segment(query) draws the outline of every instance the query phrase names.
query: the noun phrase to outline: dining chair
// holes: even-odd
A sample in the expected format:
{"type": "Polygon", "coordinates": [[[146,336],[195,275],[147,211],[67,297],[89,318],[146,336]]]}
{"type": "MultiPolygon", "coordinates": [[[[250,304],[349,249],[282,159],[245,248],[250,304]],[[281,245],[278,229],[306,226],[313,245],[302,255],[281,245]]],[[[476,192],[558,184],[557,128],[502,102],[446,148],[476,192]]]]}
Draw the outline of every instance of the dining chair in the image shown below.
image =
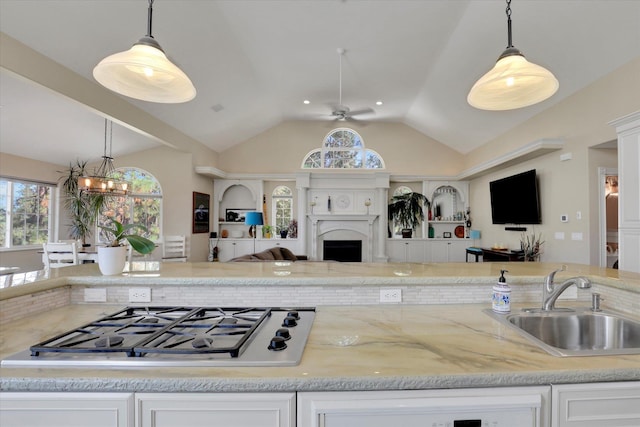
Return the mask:
{"type": "Polygon", "coordinates": [[[186,237],[177,235],[171,236],[164,236],[162,243],[163,253],[162,262],[187,262],[186,249],[186,237]]]}
{"type": "Polygon", "coordinates": [[[46,269],[53,268],[67,267],[79,264],[77,246],[75,242],[71,243],[43,243],[43,248],[44,254],[43,258],[46,269]]]}

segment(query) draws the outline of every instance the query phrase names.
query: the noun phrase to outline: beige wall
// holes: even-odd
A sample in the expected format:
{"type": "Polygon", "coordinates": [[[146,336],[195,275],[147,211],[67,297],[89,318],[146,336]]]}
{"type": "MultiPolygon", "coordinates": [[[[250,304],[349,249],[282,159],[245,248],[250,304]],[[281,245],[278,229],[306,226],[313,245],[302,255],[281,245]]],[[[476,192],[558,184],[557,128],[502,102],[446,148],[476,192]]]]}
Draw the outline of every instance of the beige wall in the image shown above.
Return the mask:
{"type": "Polygon", "coordinates": [[[566,146],[561,150],[484,176],[472,181],[470,186],[473,227],[482,231],[482,245],[487,246],[502,242],[512,248],[519,246],[520,233],[504,231],[504,226],[492,225],[490,215],[489,181],[534,168],[539,174],[543,224],[528,229],[542,234],[546,240],[542,261],[594,263],[599,249],[598,226],[598,192],[597,167],[615,167],[616,161],[611,153],[600,150],[589,150],[592,146],[617,139],[615,129],[607,123],[640,109],[640,86],[637,81],[640,74],[640,59],[628,64],[484,146],[469,154],[465,160],[468,167],[503,154],[527,143],[543,138],[563,138],[566,146]],[[571,240],[572,233],[582,233],[583,241],[571,240]],[[557,241],[554,237],[556,232],[565,232],[565,239],[557,241]],[[561,161],[559,156],[571,152],[572,160],[561,161]],[[563,224],[559,219],[562,214],[569,215],[569,222],[563,224]],[[583,215],[581,221],[575,217],[578,211],[583,215]]]}
{"type": "MultiPolygon", "coordinates": [[[[274,127],[241,144],[220,153],[219,163],[226,172],[239,173],[293,173],[299,171],[303,159],[311,151],[321,147],[324,139],[328,133],[344,124],[336,125],[336,122],[314,121],[288,121],[274,127]]],[[[458,173],[464,164],[461,154],[403,124],[397,123],[372,123],[364,125],[347,124],[361,135],[366,148],[374,150],[385,160],[387,171],[393,174],[449,176],[458,173]]]]}
{"type": "MultiPolygon", "coordinates": [[[[195,159],[193,154],[168,148],[162,147],[116,158],[115,167],[135,167],[143,169],[153,175],[159,182],[162,188],[163,200],[163,214],[162,235],[187,235],[188,253],[189,261],[207,261],[209,233],[192,234],[192,220],[193,210],[192,203],[194,191],[211,195],[213,201],[213,184],[210,178],[195,173],[195,159]]],[[[213,206],[209,206],[210,212],[213,206]]]]}

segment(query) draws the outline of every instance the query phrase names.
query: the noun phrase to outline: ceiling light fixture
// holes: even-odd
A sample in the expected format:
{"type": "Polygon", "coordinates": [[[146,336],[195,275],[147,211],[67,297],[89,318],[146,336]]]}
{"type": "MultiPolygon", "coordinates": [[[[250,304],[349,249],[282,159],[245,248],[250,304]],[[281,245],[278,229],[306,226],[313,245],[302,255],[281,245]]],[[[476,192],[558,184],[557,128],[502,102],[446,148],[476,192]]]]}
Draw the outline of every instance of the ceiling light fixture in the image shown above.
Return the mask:
{"type": "Polygon", "coordinates": [[[126,181],[117,179],[118,175],[113,164],[113,158],[111,154],[112,144],[112,131],[113,123],[105,118],[105,128],[104,151],[102,158],[102,162],[98,168],[94,170],[93,176],[83,176],[78,179],[78,187],[81,192],[95,194],[99,194],[107,196],[126,196],[131,188],[130,184],[126,181]],[[107,155],[107,136],[108,124],[110,125],[109,132],[109,155],[107,155]]]}
{"type": "Polygon", "coordinates": [[[468,95],[467,100],[470,105],[479,109],[496,111],[516,109],[536,104],[552,96],[558,89],[559,85],[558,81],[550,71],[538,65],[528,62],[520,51],[513,46],[512,41],[511,12],[511,0],[507,0],[508,46],[498,59],[494,67],[477,81],[471,89],[468,95]]]}
{"type": "Polygon", "coordinates": [[[152,10],[153,0],[149,0],[147,34],[136,42],[128,51],[116,53],[105,58],[93,69],[93,76],[100,84],[117,93],[133,98],[145,101],[161,103],[182,103],[192,100],[196,95],[196,90],[187,75],[167,58],[163,50],[152,36],[152,10]]]}

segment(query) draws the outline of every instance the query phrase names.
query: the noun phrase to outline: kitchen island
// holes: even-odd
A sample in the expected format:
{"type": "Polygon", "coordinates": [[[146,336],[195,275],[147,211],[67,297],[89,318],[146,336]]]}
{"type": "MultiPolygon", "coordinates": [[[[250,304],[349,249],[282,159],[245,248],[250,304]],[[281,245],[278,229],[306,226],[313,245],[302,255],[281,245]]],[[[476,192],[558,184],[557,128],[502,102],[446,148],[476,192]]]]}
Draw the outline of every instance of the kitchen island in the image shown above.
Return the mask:
{"type": "MultiPolygon", "coordinates": [[[[270,263],[162,263],[157,270],[126,273],[116,276],[101,276],[96,266],[86,265],[56,270],[51,278],[0,291],[4,312],[17,305],[20,312],[27,313],[31,306],[40,307],[30,315],[3,322],[0,352],[2,358],[49,337],[128,304],[126,289],[133,286],[150,286],[153,304],[231,304],[283,306],[317,306],[317,314],[301,363],[294,367],[119,369],[46,369],[2,368],[2,390],[91,390],[98,380],[102,390],[187,391],[365,390],[394,389],[413,389],[606,381],[640,379],[640,356],[621,356],[562,358],[552,356],[489,317],[481,310],[490,307],[491,288],[501,269],[506,268],[513,293],[514,308],[539,306],[543,276],[561,265],[550,263],[516,263],[385,264],[297,262],[285,265],[270,263]],[[400,289],[402,296],[401,304],[380,304],[380,290],[389,288],[400,289]],[[60,291],[67,296],[61,307],[42,308],[36,300],[50,298],[51,293],[60,291]],[[106,289],[106,303],[86,303],[81,300],[87,289],[106,289]]],[[[565,304],[589,305],[589,295],[594,290],[604,296],[603,306],[637,315],[640,303],[640,275],[571,263],[555,280],[578,275],[591,277],[593,288],[581,291],[565,304]]]]}
{"type": "MultiPolygon", "coordinates": [[[[428,399],[457,392],[472,401],[491,393],[501,403],[505,396],[533,393],[543,396],[536,415],[544,427],[548,425],[552,389],[593,386],[593,393],[600,398],[604,389],[623,387],[622,398],[634,401],[640,379],[640,355],[627,355],[565,358],[553,356],[482,311],[490,307],[491,288],[502,269],[509,270],[508,277],[513,290],[513,312],[525,307],[539,306],[543,277],[561,265],[538,263],[381,264],[296,262],[291,264],[259,263],[180,263],[151,266],[145,271],[134,271],[116,276],[100,276],[96,266],[84,265],[53,272],[44,279],[0,291],[3,318],[0,351],[1,359],[43,340],[130,305],[127,292],[133,287],[150,291],[151,305],[164,304],[290,306],[316,306],[316,315],[302,358],[298,366],[268,367],[129,367],[105,366],[96,368],[2,367],[0,385],[3,394],[28,412],[48,403],[57,413],[63,406],[74,419],[80,407],[118,400],[120,423],[104,425],[133,425],[133,414],[147,421],[188,407],[210,418],[214,410],[236,408],[234,414],[275,401],[278,423],[260,425],[294,426],[298,407],[298,426],[315,426],[314,403],[318,399],[365,399],[400,399],[428,399]],[[381,293],[401,294],[400,303],[380,303],[381,293]],[[89,302],[97,297],[104,295],[104,302],[89,302]],[[332,392],[352,393],[332,398],[332,392]]],[[[635,317],[640,310],[640,275],[581,265],[567,265],[567,271],[556,275],[557,282],[578,275],[590,277],[593,288],[568,294],[569,300],[559,300],[557,306],[589,306],[591,291],[603,294],[603,307],[621,310],[635,317]]],[[[636,403],[630,403],[624,409],[636,408],[636,403]]],[[[608,400],[600,404],[613,407],[608,400]]]]}

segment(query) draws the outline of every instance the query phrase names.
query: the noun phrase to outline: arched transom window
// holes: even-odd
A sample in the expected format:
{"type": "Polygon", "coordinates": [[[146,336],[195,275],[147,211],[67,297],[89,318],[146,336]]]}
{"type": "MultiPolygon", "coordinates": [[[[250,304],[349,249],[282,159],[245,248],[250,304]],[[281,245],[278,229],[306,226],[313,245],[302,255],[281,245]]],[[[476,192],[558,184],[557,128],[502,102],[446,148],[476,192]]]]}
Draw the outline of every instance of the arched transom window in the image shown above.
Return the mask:
{"type": "Polygon", "coordinates": [[[307,154],[302,164],[302,168],[308,168],[317,169],[321,168],[328,169],[384,169],[384,163],[381,157],[374,150],[366,149],[363,141],[360,135],[352,129],[346,128],[339,128],[331,131],[324,139],[322,148],[314,150],[307,154]]]}

